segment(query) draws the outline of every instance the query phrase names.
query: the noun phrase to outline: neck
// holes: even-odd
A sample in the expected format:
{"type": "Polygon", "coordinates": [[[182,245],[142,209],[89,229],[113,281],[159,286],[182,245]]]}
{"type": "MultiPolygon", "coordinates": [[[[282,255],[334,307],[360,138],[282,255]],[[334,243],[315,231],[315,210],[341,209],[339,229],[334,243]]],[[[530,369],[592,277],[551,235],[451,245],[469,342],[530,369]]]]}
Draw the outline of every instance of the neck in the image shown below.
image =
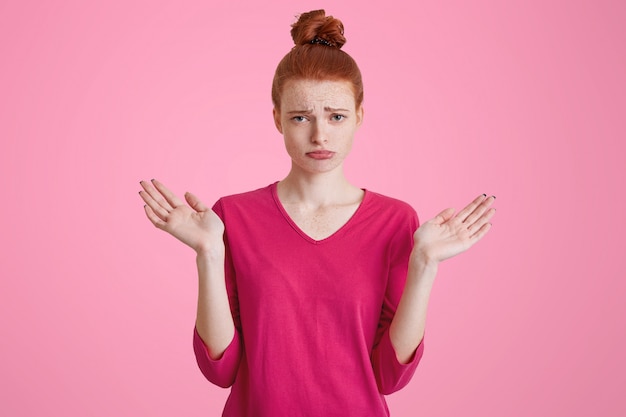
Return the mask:
{"type": "Polygon", "coordinates": [[[279,182],[278,187],[279,196],[284,203],[300,203],[317,207],[341,203],[347,200],[353,200],[357,194],[361,196],[362,190],[354,186],[347,181],[341,167],[330,172],[314,174],[307,173],[303,173],[293,167],[286,178],[279,182]]]}

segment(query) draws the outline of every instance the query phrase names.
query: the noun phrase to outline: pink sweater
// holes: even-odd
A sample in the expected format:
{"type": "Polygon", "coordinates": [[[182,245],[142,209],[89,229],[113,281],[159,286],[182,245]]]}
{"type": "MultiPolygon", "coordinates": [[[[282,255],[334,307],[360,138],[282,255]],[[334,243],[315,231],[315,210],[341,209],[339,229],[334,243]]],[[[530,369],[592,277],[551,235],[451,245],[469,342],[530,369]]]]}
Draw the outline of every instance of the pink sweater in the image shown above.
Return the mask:
{"type": "Polygon", "coordinates": [[[399,363],[389,337],[389,328],[405,284],[408,260],[418,220],[415,211],[405,203],[366,190],[362,204],[351,219],[331,237],[317,241],[303,233],[290,218],[278,200],[275,183],[262,189],[220,199],[213,208],[225,223],[226,261],[226,282],[237,333],[220,359],[212,361],[201,338],[194,331],[194,349],[199,367],[209,381],[222,387],[233,386],[222,415],[227,417],[334,416],[390,416],[384,396],[400,389],[409,382],[423,353],[423,342],[407,365],[399,363]]]}

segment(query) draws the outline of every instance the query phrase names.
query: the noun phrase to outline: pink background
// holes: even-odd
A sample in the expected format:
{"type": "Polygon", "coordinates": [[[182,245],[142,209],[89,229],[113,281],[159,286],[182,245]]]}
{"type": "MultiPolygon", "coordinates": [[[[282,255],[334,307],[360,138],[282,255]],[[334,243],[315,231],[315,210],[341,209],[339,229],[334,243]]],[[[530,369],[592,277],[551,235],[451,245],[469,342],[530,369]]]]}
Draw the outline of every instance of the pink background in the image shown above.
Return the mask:
{"type": "Polygon", "coordinates": [[[624,123],[626,112],[626,3],[618,1],[404,2],[296,2],[292,0],[256,2],[99,1],[12,1],[0,1],[0,170],[1,209],[0,316],[0,416],[219,416],[227,391],[208,384],[197,369],[191,346],[196,290],[194,253],[149,224],[137,194],[139,179],[159,178],[177,192],[194,191],[209,204],[220,196],[263,186],[284,176],[290,164],[271,119],[270,83],[276,63],[290,49],[289,26],[298,12],[321,7],[344,21],[348,42],[344,48],[358,61],[364,74],[366,117],[346,169],[355,184],[411,202],[424,221],[449,205],[459,207],[481,192],[496,194],[498,213],[489,236],[471,251],[443,264],[432,296],[424,360],[409,386],[388,398],[393,416],[626,416],[625,276],[624,123]]]}

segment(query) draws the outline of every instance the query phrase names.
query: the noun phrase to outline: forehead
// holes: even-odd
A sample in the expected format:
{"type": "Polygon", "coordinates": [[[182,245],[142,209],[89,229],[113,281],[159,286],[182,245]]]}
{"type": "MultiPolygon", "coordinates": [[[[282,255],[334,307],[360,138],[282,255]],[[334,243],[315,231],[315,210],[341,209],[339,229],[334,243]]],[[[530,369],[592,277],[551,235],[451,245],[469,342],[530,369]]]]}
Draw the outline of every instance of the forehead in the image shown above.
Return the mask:
{"type": "Polygon", "coordinates": [[[307,110],[327,107],[336,108],[355,109],[355,104],[354,93],[349,82],[345,81],[332,81],[326,80],[322,81],[310,80],[290,80],[285,84],[281,97],[282,107],[289,109],[307,110]]]}

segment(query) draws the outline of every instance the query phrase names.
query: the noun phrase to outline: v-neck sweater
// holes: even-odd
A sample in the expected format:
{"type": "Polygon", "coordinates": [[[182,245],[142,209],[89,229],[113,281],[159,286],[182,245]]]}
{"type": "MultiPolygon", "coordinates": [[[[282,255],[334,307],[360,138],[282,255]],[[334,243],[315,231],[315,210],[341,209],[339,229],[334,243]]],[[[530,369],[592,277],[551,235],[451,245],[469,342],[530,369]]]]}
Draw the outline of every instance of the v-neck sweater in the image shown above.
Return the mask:
{"type": "Polygon", "coordinates": [[[389,336],[389,328],[404,288],[414,233],[418,226],[417,214],[407,203],[366,190],[360,206],[350,219],[332,235],[322,240],[313,239],[301,230],[289,216],[279,200],[276,188],[277,182],[261,189],[222,198],[212,207],[225,224],[224,240],[226,245],[225,271],[227,290],[236,330],[232,341],[219,359],[211,359],[200,336],[194,331],[194,350],[199,367],[207,379],[218,386],[232,388],[223,412],[224,417],[330,416],[390,416],[384,396],[405,387],[413,375],[423,352],[423,341],[408,364],[399,363],[389,336]]]}

